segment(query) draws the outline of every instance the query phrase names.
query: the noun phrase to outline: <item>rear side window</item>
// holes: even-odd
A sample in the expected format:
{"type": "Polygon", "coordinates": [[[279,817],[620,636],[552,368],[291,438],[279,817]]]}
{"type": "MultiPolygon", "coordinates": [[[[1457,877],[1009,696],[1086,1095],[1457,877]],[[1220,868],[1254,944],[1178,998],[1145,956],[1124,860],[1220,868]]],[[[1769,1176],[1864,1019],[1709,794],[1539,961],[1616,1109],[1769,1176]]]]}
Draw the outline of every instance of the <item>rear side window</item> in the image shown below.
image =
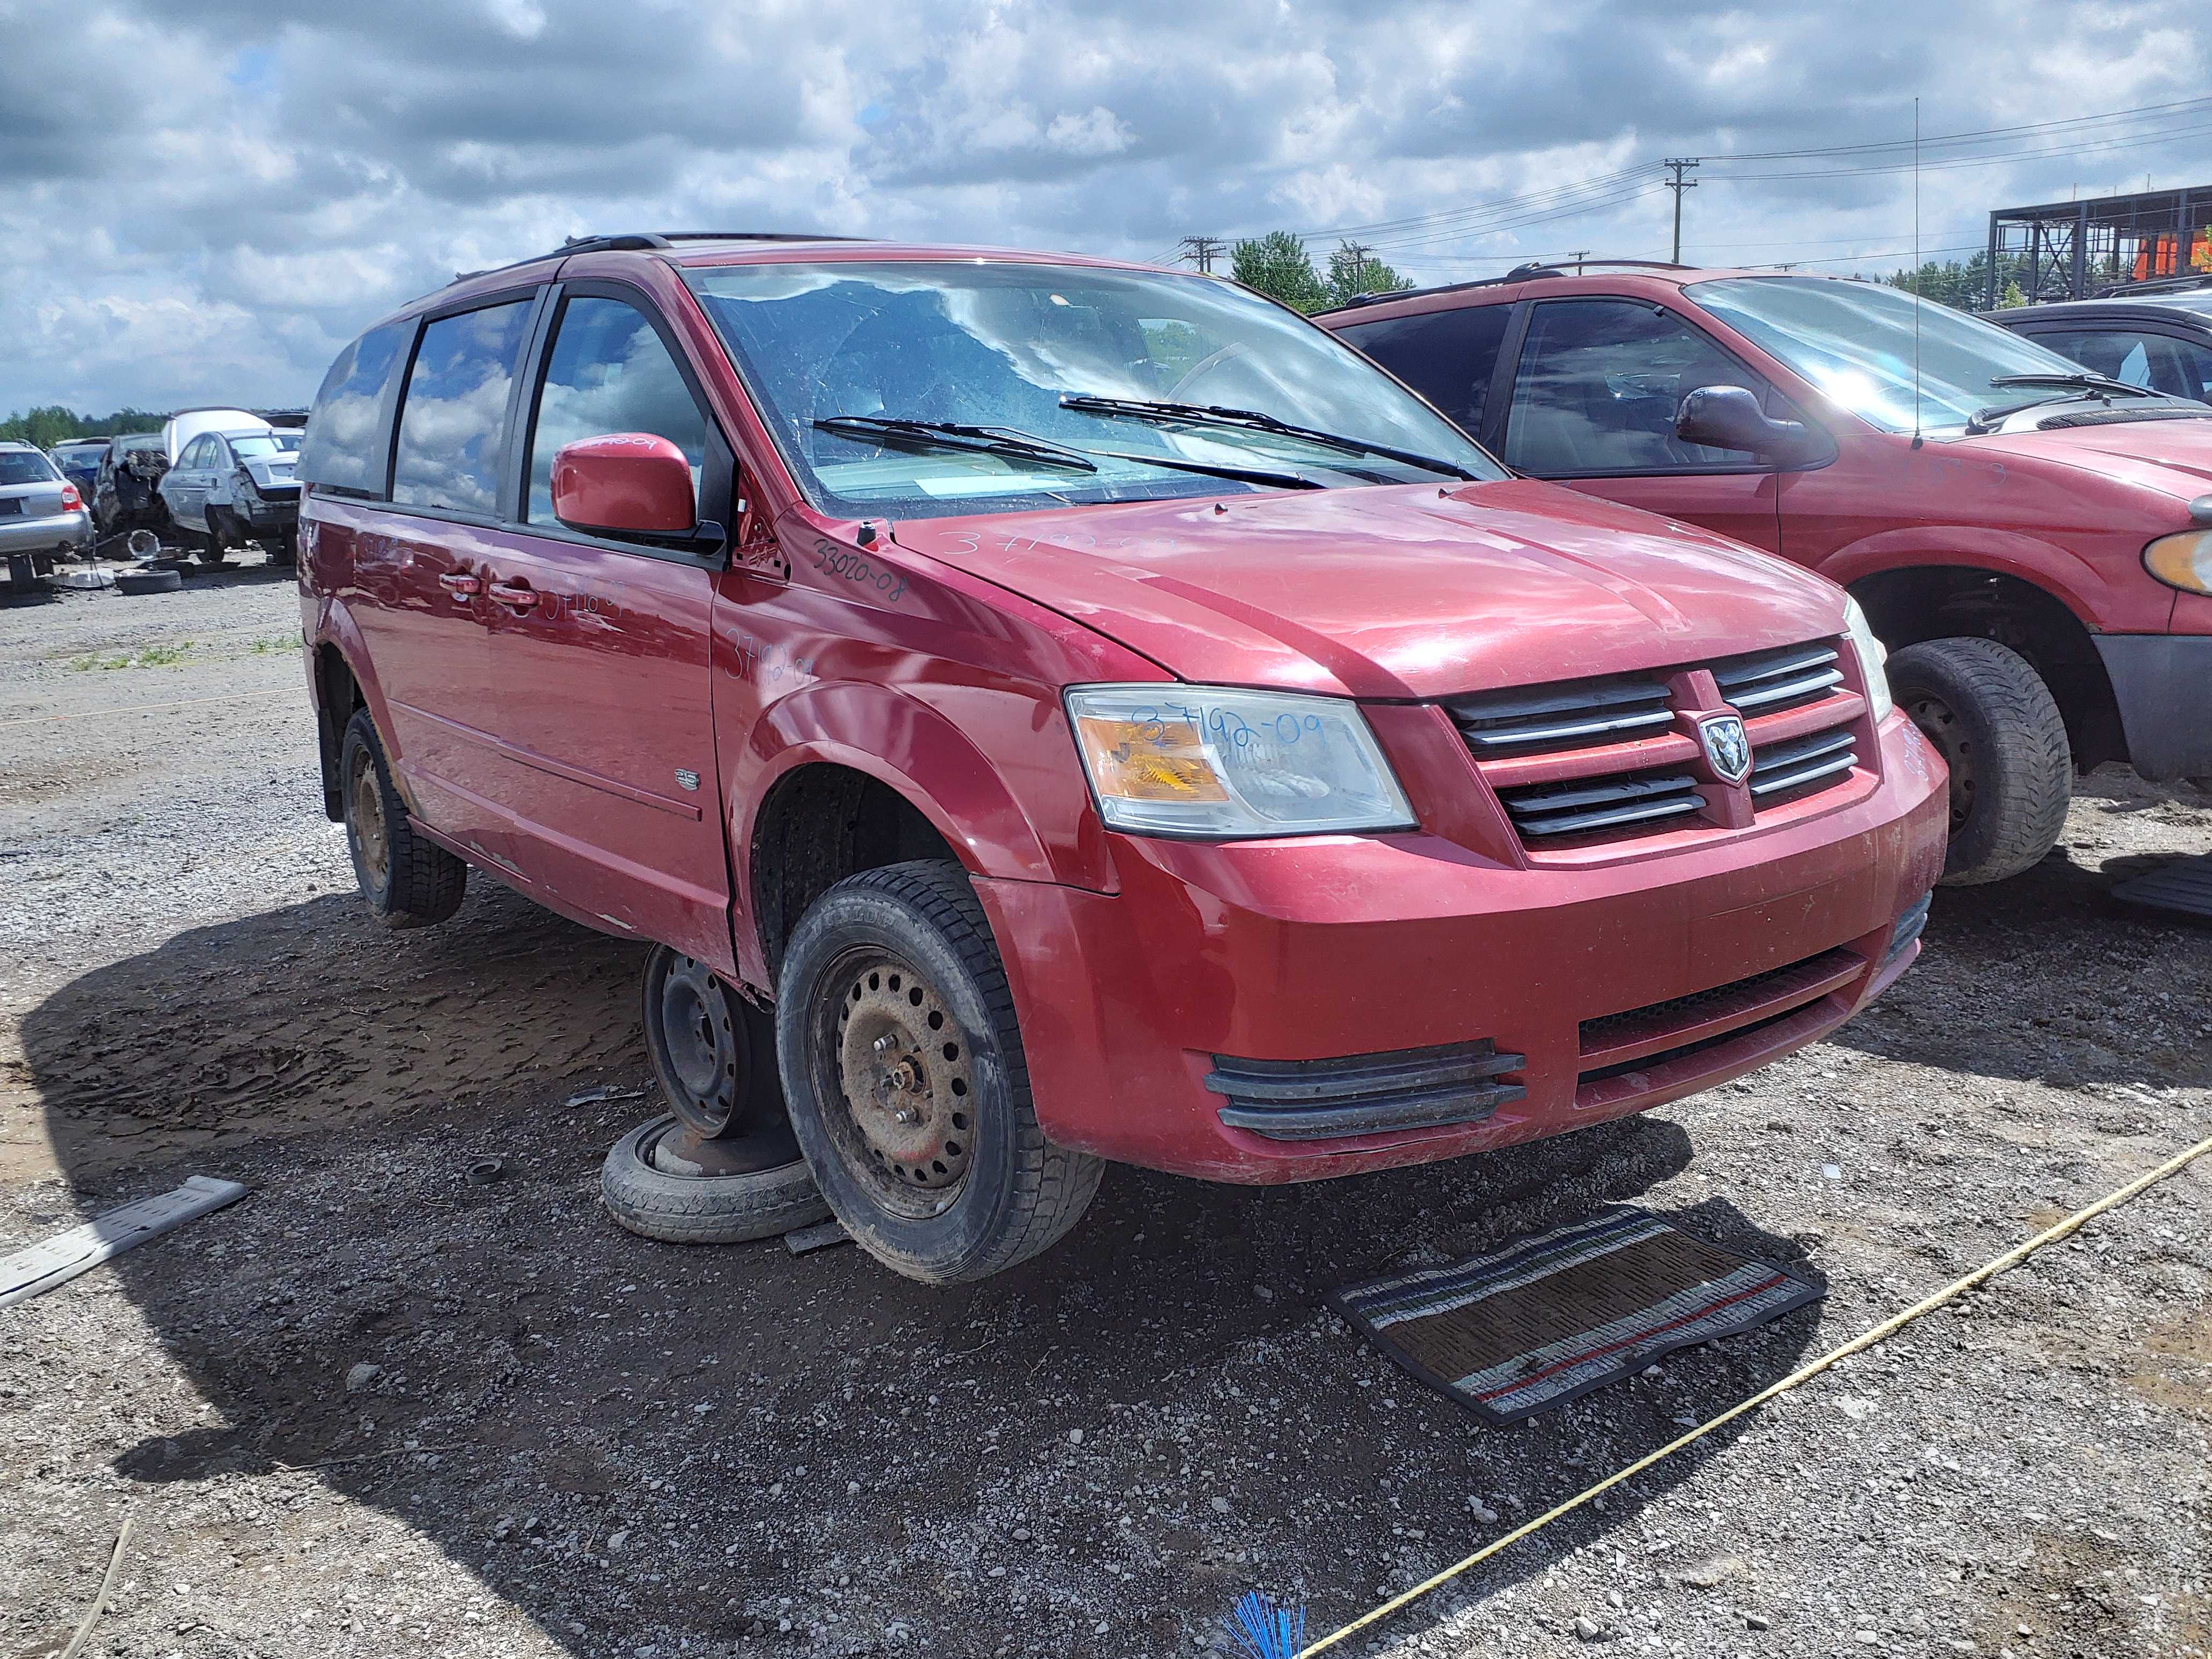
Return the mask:
{"type": "Polygon", "coordinates": [[[640,310],[618,300],[579,295],[566,301],[549,358],[534,424],[526,517],[534,522],[552,522],[550,479],[554,457],[562,447],[582,439],[615,433],[647,433],[666,438],[680,447],[691,465],[696,506],[706,447],[706,424],[685,381],[657,331],[640,310]]]}
{"type": "Polygon", "coordinates": [[[409,379],[399,416],[392,496],[395,502],[489,514],[496,509],[498,464],[504,441],[509,394],[527,331],[531,304],[517,301],[441,319],[426,325],[409,379]]]}
{"type": "Polygon", "coordinates": [[[301,477],[316,484],[380,496],[385,489],[388,445],[380,419],[385,394],[413,325],[402,322],[372,330],[350,344],[334,362],[318,392],[301,446],[301,477]]]}
{"type": "Polygon", "coordinates": [[[1380,319],[1338,330],[1342,337],[1421,393],[1471,436],[1479,436],[1490,384],[1513,307],[1500,304],[1380,319]]]}
{"type": "Polygon", "coordinates": [[[1765,400],[1768,384],[1679,317],[1649,303],[1621,300],[1569,300],[1538,303],[1518,361],[1502,456],[1510,465],[1543,477],[1627,475],[1744,469],[1750,459],[1742,453],[1683,442],[1674,431],[1680,403],[1689,392],[1710,386],[1742,386],[1765,400]]]}

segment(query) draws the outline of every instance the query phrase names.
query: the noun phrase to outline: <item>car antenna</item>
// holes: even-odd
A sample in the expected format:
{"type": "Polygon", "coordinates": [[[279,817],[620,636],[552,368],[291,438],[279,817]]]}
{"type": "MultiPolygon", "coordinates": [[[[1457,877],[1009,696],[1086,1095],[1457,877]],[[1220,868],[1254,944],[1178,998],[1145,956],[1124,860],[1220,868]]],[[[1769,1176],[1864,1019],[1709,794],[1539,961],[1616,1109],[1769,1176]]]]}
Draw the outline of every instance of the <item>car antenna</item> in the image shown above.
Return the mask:
{"type": "Polygon", "coordinates": [[[1923,271],[1920,248],[1920,144],[1919,97],[1914,100],[1913,241],[1913,372],[1914,432],[1911,447],[1916,451],[1923,447],[1920,356],[1920,344],[1923,271]]]}

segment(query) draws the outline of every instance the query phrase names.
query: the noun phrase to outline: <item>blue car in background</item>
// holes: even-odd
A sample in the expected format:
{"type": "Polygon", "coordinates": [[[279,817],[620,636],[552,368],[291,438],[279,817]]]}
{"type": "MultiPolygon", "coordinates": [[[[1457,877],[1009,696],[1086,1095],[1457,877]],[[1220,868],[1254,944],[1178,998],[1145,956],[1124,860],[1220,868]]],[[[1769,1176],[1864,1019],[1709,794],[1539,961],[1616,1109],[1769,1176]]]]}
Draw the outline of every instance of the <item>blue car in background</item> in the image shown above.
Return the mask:
{"type": "Polygon", "coordinates": [[[77,486],[88,509],[94,499],[100,461],[109,447],[109,439],[106,437],[69,441],[55,445],[47,454],[65,479],[77,486]]]}

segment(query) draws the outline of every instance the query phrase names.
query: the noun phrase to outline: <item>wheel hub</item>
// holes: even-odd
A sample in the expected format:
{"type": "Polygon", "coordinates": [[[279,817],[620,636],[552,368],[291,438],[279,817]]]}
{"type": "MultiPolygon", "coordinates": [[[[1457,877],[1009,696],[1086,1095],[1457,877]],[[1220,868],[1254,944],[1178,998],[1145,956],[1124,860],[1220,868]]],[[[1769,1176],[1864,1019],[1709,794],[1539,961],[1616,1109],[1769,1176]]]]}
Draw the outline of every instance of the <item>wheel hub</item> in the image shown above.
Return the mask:
{"type": "Polygon", "coordinates": [[[847,975],[835,1040],[843,1103],[881,1184],[909,1192],[921,1188],[940,1193],[959,1184],[972,1163],[973,1079],[965,1036],[933,988],[908,965],[895,959],[878,957],[857,965],[847,975]]]}
{"type": "Polygon", "coordinates": [[[352,823],[362,866],[375,890],[381,892],[387,884],[390,860],[389,837],[384,814],[383,801],[373,760],[366,753],[358,756],[351,783],[352,823]]]}

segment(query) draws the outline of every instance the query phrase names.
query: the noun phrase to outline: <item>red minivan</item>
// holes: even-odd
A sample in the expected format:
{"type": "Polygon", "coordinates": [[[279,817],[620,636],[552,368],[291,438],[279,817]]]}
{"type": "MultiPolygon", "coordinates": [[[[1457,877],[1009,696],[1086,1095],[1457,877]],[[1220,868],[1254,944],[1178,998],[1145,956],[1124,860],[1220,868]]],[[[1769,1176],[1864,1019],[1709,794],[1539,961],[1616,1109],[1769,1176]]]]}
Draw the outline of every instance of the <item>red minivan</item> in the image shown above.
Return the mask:
{"type": "MultiPolygon", "coordinates": [[[[367,331],[330,370],[302,450],[301,604],[329,813],[345,823],[365,898],[393,927],[450,916],[471,866],[585,925],[646,942],[647,1047],[683,1133],[656,1170],[793,1178],[891,1267],[933,1283],[981,1278],[1043,1249],[1076,1223],[1110,1158],[1223,1182],[1298,1182],[1453,1157],[1599,1123],[1699,1090],[1820,1038],[1906,969],[1944,857],[1944,769],[1889,698],[1881,646],[1840,588],[1737,541],[1514,476],[1405,386],[1296,313],[1216,278],[1078,258],[810,240],[651,234],[602,238],[460,282],[367,331]]],[[[681,1224],[676,1197],[659,1237],[734,1237],[681,1224]]]]}
{"type": "Polygon", "coordinates": [[[1987,882],[2018,873],[2049,854],[2063,828],[2073,770],[2119,760],[2149,779],[2212,778],[2212,407],[2095,373],[1989,323],[1881,284],[1838,278],[1600,261],[1570,269],[1531,264],[1498,279],[1370,298],[1318,319],[1419,390],[1519,474],[1711,529],[1817,570],[1848,587],[1890,651],[1893,691],[1949,763],[1948,882],[1987,882]]]}

